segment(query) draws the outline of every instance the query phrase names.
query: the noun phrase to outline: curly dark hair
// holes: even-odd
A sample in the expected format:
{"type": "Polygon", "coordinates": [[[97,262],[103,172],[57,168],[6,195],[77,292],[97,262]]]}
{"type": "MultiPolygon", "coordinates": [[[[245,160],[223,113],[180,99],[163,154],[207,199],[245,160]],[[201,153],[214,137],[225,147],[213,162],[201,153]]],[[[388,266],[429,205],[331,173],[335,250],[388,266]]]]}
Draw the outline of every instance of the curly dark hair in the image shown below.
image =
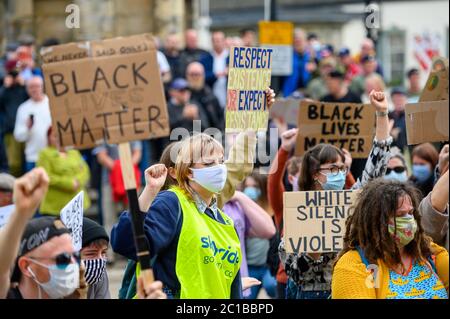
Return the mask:
{"type": "Polygon", "coordinates": [[[339,254],[335,262],[348,251],[356,249],[359,246],[364,250],[365,256],[370,263],[376,264],[377,259],[381,259],[390,267],[402,264],[399,250],[394,240],[388,230],[388,223],[390,218],[394,218],[394,224],[399,199],[405,196],[410,197],[414,211],[413,215],[417,223],[417,230],[414,238],[405,248],[406,253],[415,259],[421,260],[425,260],[432,254],[430,246],[431,238],[424,234],[424,230],[421,224],[421,217],[418,210],[421,196],[418,190],[412,184],[385,180],[380,178],[370,182],[364,187],[359,195],[353,213],[347,218],[343,249],[339,254]]]}

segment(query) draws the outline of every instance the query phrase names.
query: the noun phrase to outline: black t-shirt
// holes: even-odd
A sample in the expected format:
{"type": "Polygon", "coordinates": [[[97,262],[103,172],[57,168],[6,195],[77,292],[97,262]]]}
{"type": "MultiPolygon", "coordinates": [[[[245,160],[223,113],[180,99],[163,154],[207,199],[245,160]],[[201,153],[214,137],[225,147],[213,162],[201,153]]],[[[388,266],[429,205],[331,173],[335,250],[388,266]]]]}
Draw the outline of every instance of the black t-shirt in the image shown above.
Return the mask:
{"type": "Polygon", "coordinates": [[[23,299],[23,297],[20,292],[18,288],[10,288],[7,295],[6,299],[23,299]]]}
{"type": "Polygon", "coordinates": [[[321,101],[325,102],[338,103],[362,103],[361,98],[350,91],[348,91],[346,95],[344,97],[337,99],[333,96],[330,94],[327,95],[322,98],[321,101]]]}

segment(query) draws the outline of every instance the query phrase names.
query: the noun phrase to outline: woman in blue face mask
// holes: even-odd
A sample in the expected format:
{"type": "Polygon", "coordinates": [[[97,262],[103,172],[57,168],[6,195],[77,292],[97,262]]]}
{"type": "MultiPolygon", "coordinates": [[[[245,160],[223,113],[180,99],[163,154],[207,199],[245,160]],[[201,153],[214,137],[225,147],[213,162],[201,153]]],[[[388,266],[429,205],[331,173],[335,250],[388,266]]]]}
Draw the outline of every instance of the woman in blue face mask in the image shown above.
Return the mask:
{"type": "MultiPolygon", "coordinates": [[[[246,260],[248,267],[249,276],[256,279],[261,282],[261,285],[251,287],[251,292],[247,299],[256,299],[261,288],[264,288],[269,297],[274,298],[276,297],[276,287],[277,285],[275,277],[271,275],[268,263],[271,241],[269,239],[275,235],[275,228],[273,228],[273,233],[269,236],[253,236],[250,233],[245,239],[246,260]]],[[[267,188],[267,176],[260,174],[258,169],[255,169],[251,175],[244,180],[244,188],[243,192],[255,202],[262,210],[268,220],[266,224],[274,225],[274,224],[270,216],[273,216],[273,211],[268,203],[267,188]]],[[[250,225],[255,222],[250,221],[250,225]]]]}
{"type": "Polygon", "coordinates": [[[389,160],[388,165],[384,179],[389,180],[393,180],[402,182],[406,182],[408,179],[408,171],[406,166],[406,162],[404,158],[401,154],[397,154],[392,156],[389,160]]]}
{"type": "Polygon", "coordinates": [[[429,195],[427,194],[432,191],[434,185],[435,179],[435,168],[438,163],[439,159],[439,155],[436,149],[432,144],[428,143],[424,143],[417,146],[413,149],[412,156],[412,160],[413,164],[412,169],[412,175],[411,180],[417,188],[421,191],[423,196],[429,195]]]}
{"type": "MultiPolygon", "coordinates": [[[[287,299],[325,299],[329,297],[331,292],[331,280],[332,264],[337,252],[327,253],[315,253],[287,254],[284,249],[284,239],[280,245],[279,252],[287,274],[289,278],[286,293],[287,299]]],[[[307,151],[303,158],[298,185],[299,191],[340,190],[344,189],[347,174],[349,169],[344,152],[334,145],[328,144],[319,144],[307,151]]],[[[376,124],[376,135],[363,172],[351,189],[359,189],[373,178],[381,177],[385,174],[390,153],[390,147],[392,139],[389,134],[389,123],[387,115],[388,104],[383,92],[377,92],[371,91],[370,96],[371,105],[376,108],[377,119],[376,124]]]]}

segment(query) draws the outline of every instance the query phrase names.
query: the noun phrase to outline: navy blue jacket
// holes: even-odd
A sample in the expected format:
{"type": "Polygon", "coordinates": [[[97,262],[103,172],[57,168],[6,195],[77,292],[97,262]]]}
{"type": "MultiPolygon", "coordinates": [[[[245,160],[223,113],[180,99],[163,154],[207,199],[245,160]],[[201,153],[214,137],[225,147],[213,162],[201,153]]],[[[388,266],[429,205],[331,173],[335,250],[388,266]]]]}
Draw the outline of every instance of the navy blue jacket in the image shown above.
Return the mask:
{"type": "MultiPolygon", "coordinates": [[[[144,219],[144,231],[149,244],[151,257],[156,257],[153,269],[156,279],[162,281],[164,286],[174,291],[180,291],[180,283],[176,275],[175,269],[177,248],[183,220],[183,215],[180,210],[179,201],[175,193],[168,191],[163,191],[157,195],[144,219]]],[[[132,224],[129,212],[123,212],[120,217],[118,224],[114,225],[111,234],[111,244],[114,251],[130,259],[136,260],[136,250],[132,230],[132,224]]],[[[238,273],[232,284],[230,297],[233,299],[242,299],[242,290],[240,273],[238,273]]],[[[209,217],[214,218],[212,213],[209,209],[205,212],[209,217]]],[[[219,216],[218,221],[224,223],[223,219],[219,216]]]]}

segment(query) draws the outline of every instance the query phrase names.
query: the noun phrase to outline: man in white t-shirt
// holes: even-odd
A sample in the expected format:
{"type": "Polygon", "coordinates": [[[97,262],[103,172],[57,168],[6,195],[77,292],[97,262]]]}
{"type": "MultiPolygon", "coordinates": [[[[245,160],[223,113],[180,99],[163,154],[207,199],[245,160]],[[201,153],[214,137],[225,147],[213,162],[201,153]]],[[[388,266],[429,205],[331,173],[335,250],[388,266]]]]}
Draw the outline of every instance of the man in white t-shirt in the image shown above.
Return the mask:
{"type": "Polygon", "coordinates": [[[161,77],[163,81],[163,83],[169,83],[171,80],[171,71],[170,66],[165,56],[161,51],[157,51],[157,60],[159,67],[161,75],[161,77]]]}
{"type": "Polygon", "coordinates": [[[213,86],[213,92],[219,101],[220,106],[224,108],[226,103],[227,85],[227,61],[229,54],[228,50],[226,48],[225,34],[221,31],[217,31],[212,34],[212,38],[213,50],[211,53],[213,57],[213,72],[217,79],[213,86]]]}
{"type": "Polygon", "coordinates": [[[15,139],[20,142],[25,142],[25,146],[26,172],[27,172],[34,168],[40,151],[47,146],[47,134],[48,130],[51,125],[51,118],[48,97],[44,94],[43,87],[43,81],[41,77],[35,76],[26,81],[27,92],[30,98],[19,106],[15,123],[14,134],[15,139]]]}

